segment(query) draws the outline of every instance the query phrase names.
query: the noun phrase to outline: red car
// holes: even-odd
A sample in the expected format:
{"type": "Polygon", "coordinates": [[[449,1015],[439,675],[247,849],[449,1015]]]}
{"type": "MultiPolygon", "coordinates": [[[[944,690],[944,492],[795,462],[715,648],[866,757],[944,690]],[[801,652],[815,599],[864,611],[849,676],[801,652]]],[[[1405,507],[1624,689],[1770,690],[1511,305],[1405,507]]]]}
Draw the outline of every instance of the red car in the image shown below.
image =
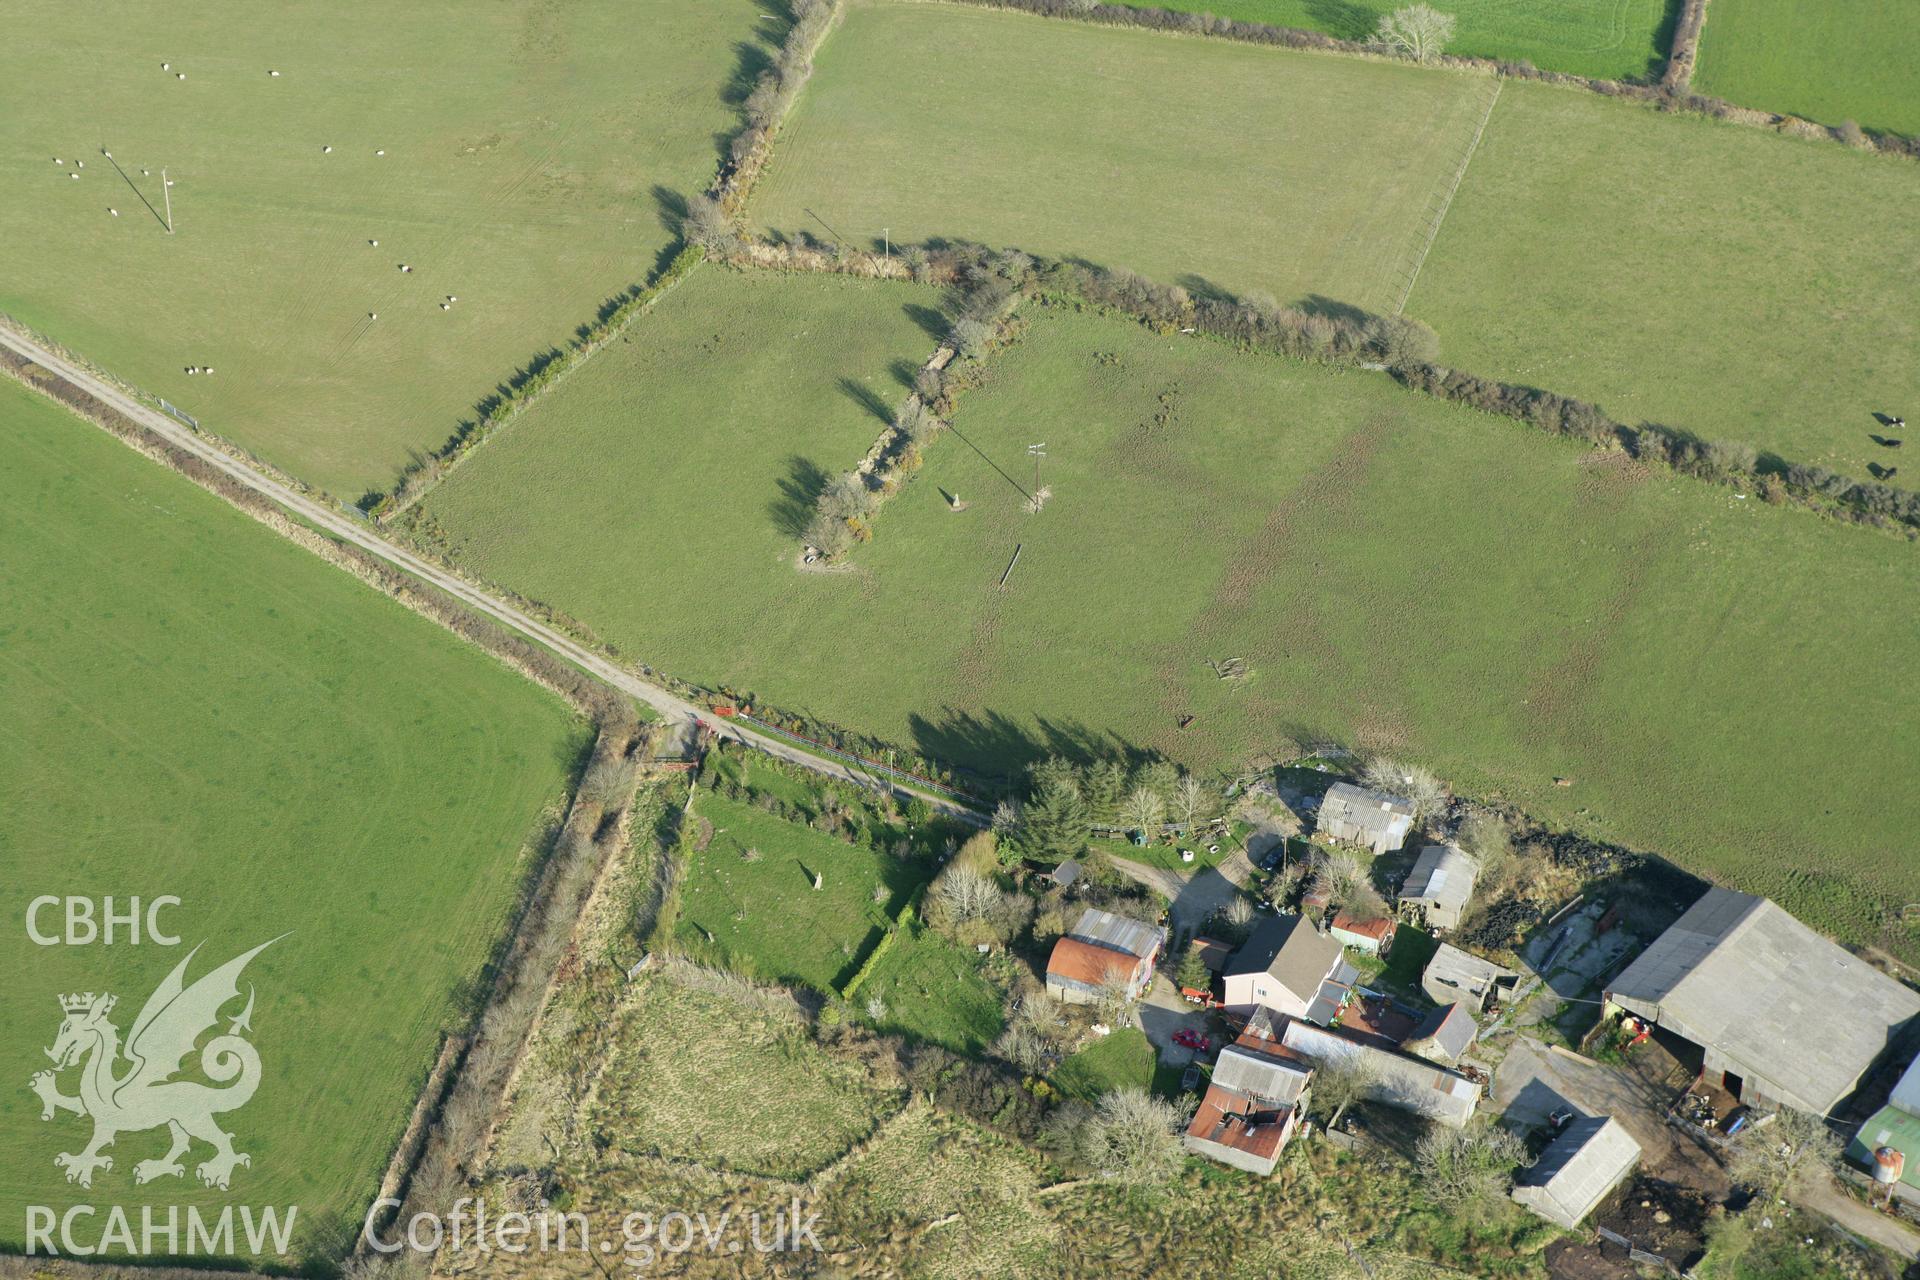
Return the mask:
{"type": "Polygon", "coordinates": [[[1183,1028],[1175,1032],[1172,1037],[1174,1043],[1203,1053],[1211,1049],[1210,1040],[1200,1032],[1191,1029],[1183,1028]]]}

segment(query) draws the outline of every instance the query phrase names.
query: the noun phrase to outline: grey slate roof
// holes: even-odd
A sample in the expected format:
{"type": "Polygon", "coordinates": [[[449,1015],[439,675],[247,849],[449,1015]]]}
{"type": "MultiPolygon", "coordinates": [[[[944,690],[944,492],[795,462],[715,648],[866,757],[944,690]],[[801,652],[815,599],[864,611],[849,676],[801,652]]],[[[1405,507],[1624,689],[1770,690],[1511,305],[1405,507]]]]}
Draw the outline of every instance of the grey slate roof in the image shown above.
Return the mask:
{"type": "Polygon", "coordinates": [[[1222,1049],[1212,1072],[1212,1083],[1272,1105],[1291,1105],[1297,1102],[1310,1078],[1310,1068],[1305,1064],[1290,1064],[1229,1045],[1222,1049]]]}
{"type": "Polygon", "coordinates": [[[1343,823],[1365,832],[1371,837],[1393,833],[1396,829],[1403,833],[1411,824],[1415,808],[1411,801],[1342,782],[1333,784],[1323,796],[1318,814],[1318,824],[1323,828],[1334,822],[1343,823]]]}
{"type": "Polygon", "coordinates": [[[1423,972],[1423,986],[1431,995],[1436,984],[1444,990],[1458,990],[1471,995],[1489,988],[1499,979],[1517,977],[1516,972],[1473,955],[1446,943],[1440,943],[1423,972]]]}
{"type": "Polygon", "coordinates": [[[1235,954],[1224,971],[1229,976],[1266,972],[1305,1002],[1312,1000],[1334,968],[1343,961],[1344,952],[1339,942],[1318,932],[1304,917],[1294,914],[1283,914],[1264,920],[1235,954]]]}
{"type": "Polygon", "coordinates": [[[1069,888],[1083,877],[1083,869],[1081,864],[1069,858],[1057,865],[1048,877],[1060,888],[1069,888]]]}
{"type": "Polygon", "coordinates": [[[1513,1197],[1553,1220],[1571,1228],[1582,1219],[1622,1181],[1640,1157],[1641,1149],[1621,1124],[1610,1116],[1577,1118],[1545,1148],[1537,1162],[1520,1176],[1513,1197]]]}
{"type": "Polygon", "coordinates": [[[1832,1111],[1885,1049],[1920,1012],[1920,996],[1818,934],[1768,900],[1718,887],[1711,889],[1609,985],[1608,999],[1721,1055],[1733,1070],[1755,1082],[1767,1082],[1766,1096],[1820,1115],[1832,1111]]]}
{"type": "Polygon", "coordinates": [[[1316,994],[1310,1002],[1304,1016],[1308,1021],[1323,1025],[1329,1024],[1338,1013],[1342,1004],[1359,978],[1359,971],[1343,954],[1332,972],[1322,981],[1316,994]]]}
{"type": "Polygon", "coordinates": [[[1151,956],[1165,940],[1166,930],[1095,908],[1087,908],[1067,936],[1089,943],[1140,957],[1151,956]]]}
{"type": "Polygon", "coordinates": [[[1423,848],[1402,885],[1400,901],[1417,901],[1433,904],[1457,915],[1469,903],[1479,869],[1474,859],[1455,847],[1446,845],[1428,845],[1423,848]]]}
{"type": "Polygon", "coordinates": [[[1377,1046],[1334,1029],[1324,1029],[1290,1018],[1282,1029],[1282,1044],[1319,1065],[1338,1064],[1356,1060],[1365,1063],[1372,1075],[1368,1097],[1455,1127],[1465,1125],[1476,1109],[1480,1095],[1480,1087],[1459,1074],[1432,1063],[1377,1046]]]}
{"type": "Polygon", "coordinates": [[[1453,1063],[1467,1052],[1477,1037],[1479,1028],[1464,1004],[1456,1002],[1436,1009],[1414,1030],[1403,1046],[1408,1051],[1433,1060],[1453,1063]]]}

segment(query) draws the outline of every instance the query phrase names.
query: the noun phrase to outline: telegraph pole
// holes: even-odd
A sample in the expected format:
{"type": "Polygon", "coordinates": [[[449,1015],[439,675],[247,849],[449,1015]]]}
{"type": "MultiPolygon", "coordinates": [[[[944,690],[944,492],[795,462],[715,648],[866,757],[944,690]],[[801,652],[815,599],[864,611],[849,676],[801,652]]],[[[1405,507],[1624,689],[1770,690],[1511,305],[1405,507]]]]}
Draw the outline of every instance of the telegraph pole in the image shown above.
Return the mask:
{"type": "Polygon", "coordinates": [[[1046,446],[1044,441],[1027,446],[1027,452],[1034,458],[1035,466],[1035,472],[1034,491],[1037,496],[1041,487],[1041,460],[1046,456],[1045,452],[1046,446]]]}
{"type": "Polygon", "coordinates": [[[171,217],[170,196],[171,183],[167,177],[167,171],[164,166],[162,171],[163,185],[163,197],[165,212],[166,230],[169,235],[175,233],[171,217]]]}

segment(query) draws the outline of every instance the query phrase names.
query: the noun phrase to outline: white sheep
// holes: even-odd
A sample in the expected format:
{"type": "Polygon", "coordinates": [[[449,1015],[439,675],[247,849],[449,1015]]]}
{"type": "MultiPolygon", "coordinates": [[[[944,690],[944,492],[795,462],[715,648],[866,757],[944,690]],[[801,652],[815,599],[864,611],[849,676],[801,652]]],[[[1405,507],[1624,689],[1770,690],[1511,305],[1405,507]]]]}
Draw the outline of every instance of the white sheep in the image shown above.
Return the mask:
{"type": "Polygon", "coordinates": [[[117,208],[110,207],[109,210],[110,215],[117,218],[119,216],[117,208]]]}

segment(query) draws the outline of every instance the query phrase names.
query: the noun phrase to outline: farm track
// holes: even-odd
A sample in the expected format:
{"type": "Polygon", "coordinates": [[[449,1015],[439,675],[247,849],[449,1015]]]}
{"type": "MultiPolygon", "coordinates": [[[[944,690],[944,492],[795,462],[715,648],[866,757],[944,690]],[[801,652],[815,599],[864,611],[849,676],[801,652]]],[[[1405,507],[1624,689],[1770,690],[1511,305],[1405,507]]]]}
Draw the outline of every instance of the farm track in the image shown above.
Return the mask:
{"type": "Polygon", "coordinates": [[[304,495],[216,446],[195,432],[31,340],[0,327],[0,344],[50,370],[176,447],[190,453],[324,533],[359,548],[428,583],[499,624],[555,652],[596,679],[655,710],[670,722],[699,721],[709,725],[720,737],[733,739],[807,769],[864,786],[885,787],[925,801],[936,809],[969,821],[981,821],[981,815],[971,808],[844,763],[824,759],[776,737],[713,718],[701,708],[637,676],[516,607],[382,536],[326,503],[304,495]]]}

